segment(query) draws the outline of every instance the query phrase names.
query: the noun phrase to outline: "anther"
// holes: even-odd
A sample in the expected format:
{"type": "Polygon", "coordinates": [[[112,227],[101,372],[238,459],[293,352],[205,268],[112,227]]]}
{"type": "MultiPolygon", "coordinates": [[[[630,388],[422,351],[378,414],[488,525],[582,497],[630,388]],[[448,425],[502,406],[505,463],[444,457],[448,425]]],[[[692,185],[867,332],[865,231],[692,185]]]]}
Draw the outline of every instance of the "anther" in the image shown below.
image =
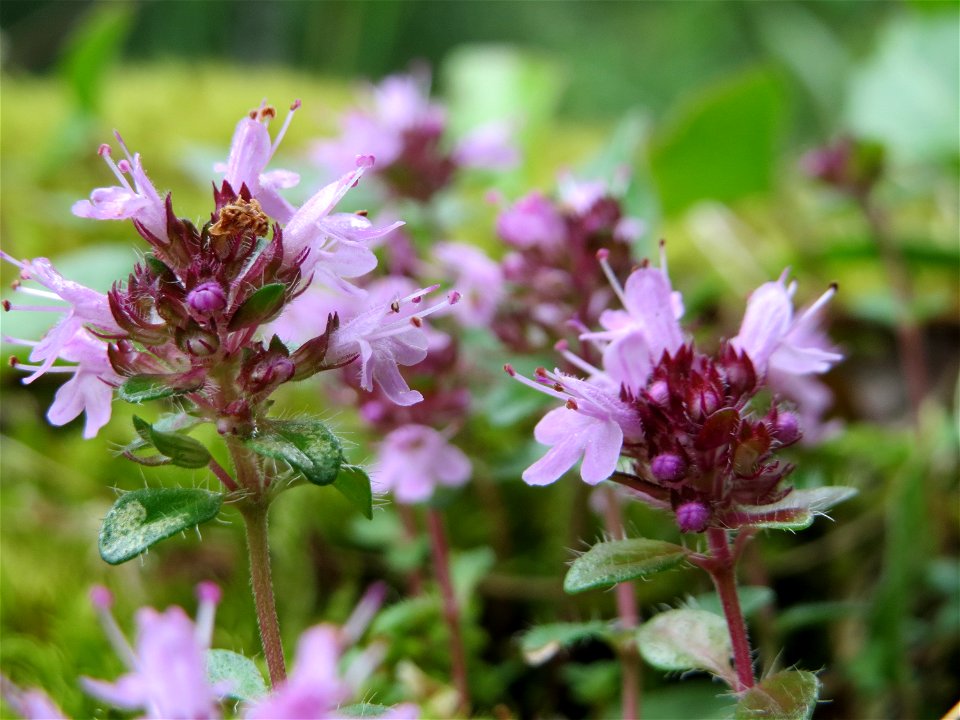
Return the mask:
{"type": "Polygon", "coordinates": [[[503,365],[503,369],[506,373],[512,377],[516,376],[516,372],[512,365],[508,363],[503,365]]]}
{"type": "Polygon", "coordinates": [[[399,313],[400,309],[400,305],[399,300],[395,300],[391,302],[390,307],[392,312],[395,313],[399,313]]]}
{"type": "Polygon", "coordinates": [[[565,408],[575,411],[579,409],[577,402],[571,398],[566,401],[565,408]]]}
{"type": "Polygon", "coordinates": [[[417,316],[412,316],[410,319],[411,324],[418,328],[422,327],[422,322],[423,322],[421,318],[417,316]]]}

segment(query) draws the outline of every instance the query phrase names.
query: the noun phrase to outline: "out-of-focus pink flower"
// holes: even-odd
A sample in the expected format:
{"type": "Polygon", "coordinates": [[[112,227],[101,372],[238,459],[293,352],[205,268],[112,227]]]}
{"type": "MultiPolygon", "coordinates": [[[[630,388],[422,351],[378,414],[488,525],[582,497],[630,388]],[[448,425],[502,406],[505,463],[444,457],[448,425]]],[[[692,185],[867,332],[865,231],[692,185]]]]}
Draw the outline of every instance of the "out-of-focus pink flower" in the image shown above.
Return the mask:
{"type": "Polygon", "coordinates": [[[140,224],[157,237],[165,236],[166,225],[164,203],[143,169],[139,154],[131,155],[119,133],[114,133],[126,156],[118,164],[112,160],[110,147],[103,143],[98,151],[118,179],[119,185],[95,189],[89,199],[76,202],[71,209],[74,215],[86,218],[111,220],[130,219],[140,224]]]}
{"type": "Polygon", "coordinates": [[[564,243],[566,231],[563,219],[553,204],[539,192],[532,192],[519,200],[512,206],[500,214],[497,220],[497,232],[504,241],[513,246],[522,249],[540,247],[549,250],[559,249],[564,243]]]}
{"type": "Polygon", "coordinates": [[[492,122],[476,128],[460,140],[453,151],[453,160],[459,166],[483,169],[500,170],[508,169],[516,165],[519,159],[519,153],[512,141],[515,129],[507,122],[492,122]]]}
{"type": "Polygon", "coordinates": [[[398,502],[409,504],[429,500],[438,486],[459,487],[468,481],[472,468],[470,461],[462,451],[448,442],[442,433],[424,425],[410,424],[399,427],[388,434],[380,444],[372,474],[373,481],[377,489],[393,493],[398,502]]]}
{"type": "Polygon", "coordinates": [[[433,252],[443,267],[444,273],[461,294],[461,301],[454,306],[452,313],[465,327],[485,327],[489,325],[504,294],[504,277],[499,264],[490,259],[483,251],[472,245],[451,242],[438,244],[433,252]]]}
{"type": "Polygon", "coordinates": [[[0,674],[0,695],[14,712],[25,720],[63,720],[67,718],[53,700],[42,690],[34,688],[24,690],[16,686],[4,676],[0,674]]]}

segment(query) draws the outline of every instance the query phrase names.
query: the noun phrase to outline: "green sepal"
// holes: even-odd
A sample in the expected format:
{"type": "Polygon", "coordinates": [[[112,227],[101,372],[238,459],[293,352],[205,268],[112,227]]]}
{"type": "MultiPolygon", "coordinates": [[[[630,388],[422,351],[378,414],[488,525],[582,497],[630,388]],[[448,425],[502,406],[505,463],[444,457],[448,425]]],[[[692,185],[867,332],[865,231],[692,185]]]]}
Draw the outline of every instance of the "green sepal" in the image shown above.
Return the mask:
{"type": "Polygon", "coordinates": [[[688,555],[688,549],[672,543],[642,538],[599,542],[574,561],[564,580],[564,590],[568,593],[578,593],[586,590],[608,586],[660,572],[679,565],[688,555]]]}
{"type": "Polygon", "coordinates": [[[156,543],[189,528],[213,519],[219,511],[223,498],[220,494],[199,489],[177,488],[147,488],[125,493],[117,500],[107,513],[101,525],[99,536],[99,551],[103,560],[114,565],[122,563],[140,554],[156,543]]]}
{"type": "MultiPolygon", "coordinates": [[[[299,472],[310,482],[317,485],[330,485],[336,481],[343,461],[341,444],[336,436],[319,420],[274,420],[263,424],[256,434],[243,442],[257,454],[286,462],[290,467],[299,472]]],[[[343,486],[351,485],[348,479],[343,486]]]]}
{"type": "Polygon", "coordinates": [[[162,375],[138,375],[130,378],[123,383],[118,390],[119,397],[127,402],[136,403],[160,399],[187,392],[187,389],[179,389],[170,385],[168,376],[162,375]]]}
{"type": "Polygon", "coordinates": [[[372,519],[372,491],[370,477],[363,468],[357,466],[343,464],[340,468],[333,485],[339,492],[361,511],[367,519],[372,519]]]}
{"type": "Polygon", "coordinates": [[[820,681],[813,672],[788,669],[765,678],[744,694],[736,705],[734,715],[735,720],[811,720],[819,697],[820,681]]]}
{"type": "Polygon", "coordinates": [[[229,331],[235,331],[254,325],[262,324],[272,319],[283,306],[285,299],[285,285],[281,283],[270,283],[259,288],[246,299],[234,313],[230,320],[228,327],[229,331]]]}
{"type": "Polygon", "coordinates": [[[230,684],[225,696],[238,701],[252,701],[263,697],[267,694],[268,690],[260,671],[252,660],[238,653],[223,649],[208,649],[206,655],[207,678],[211,685],[223,682],[230,684]]]}

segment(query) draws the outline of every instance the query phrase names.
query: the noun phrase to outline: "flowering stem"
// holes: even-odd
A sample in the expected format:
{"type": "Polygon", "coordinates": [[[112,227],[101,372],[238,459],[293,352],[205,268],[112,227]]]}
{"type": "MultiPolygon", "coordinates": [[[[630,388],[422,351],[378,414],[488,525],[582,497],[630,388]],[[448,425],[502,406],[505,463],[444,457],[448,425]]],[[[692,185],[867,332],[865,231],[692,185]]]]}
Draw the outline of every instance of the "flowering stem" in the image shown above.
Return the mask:
{"type": "Polygon", "coordinates": [[[208,466],[211,471],[229,491],[233,492],[238,490],[238,486],[229,474],[216,460],[211,457],[208,466]]]}
{"type": "Polygon", "coordinates": [[[431,544],[435,575],[441,590],[445,618],[450,634],[453,679],[459,695],[461,712],[465,715],[469,714],[470,697],[465,653],[460,625],[460,614],[451,579],[447,538],[442,515],[439,510],[432,507],[427,509],[427,523],[431,544]]]}
{"type": "Polygon", "coordinates": [[[268,540],[267,506],[256,503],[246,503],[240,508],[244,519],[250,563],[251,581],[261,640],[272,685],[275,687],[286,678],[284,659],[271,576],[268,540]]]}
{"type": "Polygon", "coordinates": [[[709,528],[706,533],[711,554],[710,561],[701,565],[710,574],[721,601],[731,639],[738,684],[734,691],[741,692],[754,686],[755,680],[753,671],[751,651],[745,622],[741,610],[736,586],[735,561],[730,551],[726,530],[719,528],[709,528]]]}
{"type": "MultiPolygon", "coordinates": [[[[639,618],[633,582],[624,582],[616,585],[616,596],[618,615],[622,630],[629,635],[629,640],[621,644],[619,649],[622,677],[622,717],[640,719],[640,690],[642,665],[638,650],[631,630],[638,625],[639,618]]],[[[611,485],[605,488],[604,517],[607,532],[613,539],[626,539],[620,509],[620,498],[611,485]]]]}
{"type": "Polygon", "coordinates": [[[275,686],[286,678],[283,651],[271,575],[267,518],[269,499],[265,497],[263,480],[255,456],[234,437],[226,436],[226,443],[234,463],[238,484],[250,494],[238,504],[245,526],[250,568],[252,590],[258,621],[258,627],[272,685],[275,686]]]}

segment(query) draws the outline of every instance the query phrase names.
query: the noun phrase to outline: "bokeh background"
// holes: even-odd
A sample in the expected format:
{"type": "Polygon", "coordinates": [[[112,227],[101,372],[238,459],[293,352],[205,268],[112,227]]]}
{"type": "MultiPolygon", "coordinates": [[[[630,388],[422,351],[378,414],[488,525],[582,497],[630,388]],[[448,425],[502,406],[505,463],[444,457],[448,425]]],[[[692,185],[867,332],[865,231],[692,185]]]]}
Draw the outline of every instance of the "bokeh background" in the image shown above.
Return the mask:
{"type": "MultiPolygon", "coordinates": [[[[435,95],[447,102],[455,130],[502,117],[517,122],[523,161],[514,172],[462,183],[447,206],[449,239],[474,241],[496,256],[495,208],[481,201],[491,186],[511,200],[535,187],[549,192],[562,169],[599,177],[626,163],[634,172],[627,205],[650,226],[637,251],[653,254],[657,237],[668,238],[672,276],[700,333],[734,334],[748,291],[790,265],[807,301],[836,280],[842,290],[833,304],[833,334],[849,359],[828,378],[846,429],[819,448],[797,451],[798,484],[853,484],[861,494],[801,535],[762,536],[743,568],[746,584],[773,588],[756,596],[750,626],[765,662],[820,670],[826,700],[816,718],[938,718],[960,698],[960,500],[957,487],[958,250],[958,12],[954,2],[73,2],[4,0],[0,8],[0,231],[4,250],[17,257],[50,256],[66,275],[103,290],[136,259],[130,227],[74,219],[70,205],[110,179],[95,150],[117,128],[144,160],[157,187],[173,189],[180,214],[199,217],[207,211],[212,162],[224,159],[235,120],[266,97],[281,107],[297,97],[304,103],[275,165],[301,171],[303,192],[327,179],[304,159],[309,140],[334,134],[337,114],[355,101],[359,84],[424,63],[433,70],[435,95]],[[803,153],[845,134],[882,145],[885,163],[874,193],[887,250],[855,201],[806,177],[799,167],[803,153]],[[898,359],[897,332],[906,322],[919,329],[928,377],[923,405],[912,408],[898,359]]],[[[212,577],[227,589],[214,645],[256,654],[239,524],[228,512],[202,535],[169,541],[140,561],[109,568],[96,555],[96,530],[116,491],[151,484],[205,484],[199,474],[133,467],[114,453],[131,438],[130,408],[116,405],[114,421],[94,441],[81,440],[79,423],[51,429],[43,417],[59,381],[49,375],[27,389],[3,366],[0,604],[0,666],[17,683],[43,686],[75,717],[91,717],[96,706],[79,691],[76,676],[114,677],[121,669],[93,620],[85,592],[94,581],[113,587],[126,628],[138,605],[192,604],[192,585],[212,577]]],[[[539,621],[613,616],[611,594],[564,597],[560,581],[573,549],[600,536],[579,482],[527,489],[518,476],[536,452],[529,432],[536,408],[495,370],[507,359],[489,339],[476,339],[478,414],[465,436],[478,470],[472,487],[447,499],[462,594],[469,599],[468,638],[478,711],[505,717],[610,717],[617,703],[617,668],[607,647],[587,643],[536,669],[523,663],[517,635],[539,621]]],[[[277,502],[272,526],[281,619],[289,648],[300,629],[321,619],[342,621],[367,582],[385,576],[400,597],[405,572],[423,553],[397,543],[398,521],[388,508],[367,524],[329,493],[300,488],[277,502]]],[[[385,698],[405,681],[429,688],[446,678],[438,625],[425,607],[401,603],[377,630],[393,643],[383,681],[385,698]],[[405,657],[423,674],[404,681],[395,670],[405,657]]],[[[723,717],[729,702],[707,678],[669,679],[647,671],[644,706],[647,717],[723,717]]],[[[706,579],[684,570],[641,585],[644,612],[709,589],[706,579]]],[[[630,508],[629,525],[637,534],[670,539],[670,523],[643,508],[630,508]]],[[[43,327],[36,319],[4,314],[3,334],[37,338],[43,327]]],[[[283,397],[290,410],[316,408],[323,395],[304,391],[283,397]]],[[[355,433],[357,460],[365,459],[363,432],[346,412],[337,421],[355,433]]]]}

